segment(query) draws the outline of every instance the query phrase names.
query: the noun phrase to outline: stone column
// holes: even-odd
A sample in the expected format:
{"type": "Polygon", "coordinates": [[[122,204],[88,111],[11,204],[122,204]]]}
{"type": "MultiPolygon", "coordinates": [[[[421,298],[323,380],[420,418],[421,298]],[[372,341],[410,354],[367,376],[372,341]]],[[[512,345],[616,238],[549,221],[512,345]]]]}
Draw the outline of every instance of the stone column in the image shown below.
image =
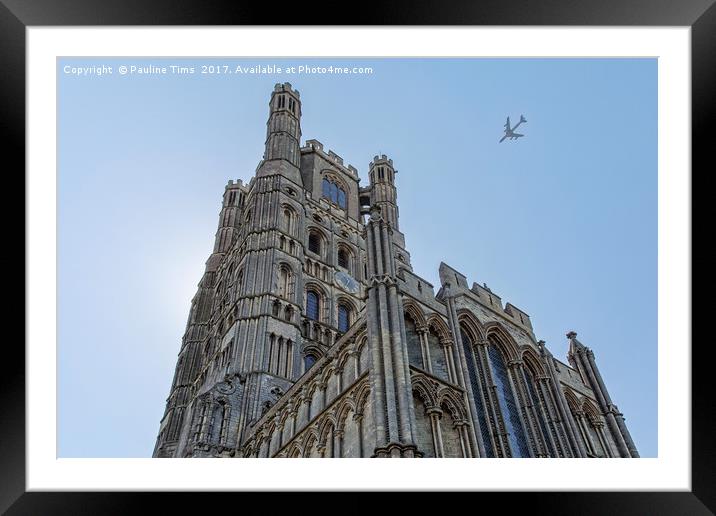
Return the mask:
{"type": "Polygon", "coordinates": [[[560,456],[560,451],[563,456],[567,457],[567,452],[570,448],[567,442],[565,443],[559,430],[558,425],[564,424],[555,412],[549,386],[550,377],[546,376],[537,377],[537,388],[541,392],[541,397],[544,401],[544,412],[548,419],[548,429],[551,430],[549,437],[556,456],[560,456]],[[556,436],[557,441],[553,440],[556,436]]]}
{"type": "Polygon", "coordinates": [[[420,340],[421,352],[423,359],[423,364],[426,371],[432,373],[432,366],[427,339],[428,329],[424,326],[416,327],[416,332],[420,340]]]}
{"type": "Polygon", "coordinates": [[[582,365],[587,375],[588,380],[606,417],[610,430],[615,440],[621,456],[624,457],[630,457],[630,453],[617,424],[614,414],[610,410],[604,395],[596,379],[594,372],[586,355],[584,347],[577,349],[577,359],[582,365]]]}
{"type": "Polygon", "coordinates": [[[448,377],[450,382],[457,384],[455,369],[455,365],[453,359],[452,349],[453,341],[450,339],[442,339],[440,342],[443,351],[445,362],[447,366],[448,370],[448,377]]]}
{"type": "Polygon", "coordinates": [[[444,453],[442,437],[440,426],[440,421],[442,414],[442,410],[438,408],[431,408],[426,411],[430,418],[435,457],[443,457],[444,453]]]}
{"type": "MultiPolygon", "coordinates": [[[[474,393],[469,378],[469,372],[467,368],[467,360],[472,358],[465,356],[464,346],[461,335],[459,323],[449,282],[443,285],[445,297],[447,301],[448,324],[454,337],[455,345],[453,349],[453,354],[456,354],[456,361],[460,366],[456,367],[457,379],[457,383],[466,391],[467,403],[470,414],[471,423],[469,431],[471,449],[475,450],[471,455],[479,457],[486,457],[485,446],[490,446],[490,443],[483,443],[477,409],[475,403],[475,396],[482,394],[480,393],[474,393]]],[[[479,385],[479,379],[477,383],[479,385]]]]}
{"type": "Polygon", "coordinates": [[[533,405],[531,399],[525,391],[526,389],[523,383],[524,379],[523,360],[511,360],[508,364],[508,368],[512,374],[508,375],[513,387],[514,394],[519,408],[524,410],[519,410],[518,415],[523,428],[527,434],[532,436],[532,444],[529,439],[527,443],[532,457],[545,457],[547,455],[539,438],[540,433],[536,427],[536,423],[530,413],[529,407],[533,405]]]}
{"type": "Polygon", "coordinates": [[[607,406],[606,411],[616,423],[620,435],[623,440],[628,451],[631,457],[639,457],[639,454],[624,421],[623,415],[621,414],[613,403],[601,376],[599,369],[596,364],[593,351],[588,349],[587,354],[588,364],[603,396],[607,406]]]}
{"type": "Polygon", "coordinates": [[[344,430],[336,430],[333,435],[334,439],[333,449],[334,451],[333,456],[338,458],[342,457],[342,443],[344,434],[344,430]]]}
{"type": "Polygon", "coordinates": [[[372,395],[376,424],[376,456],[412,457],[415,450],[412,427],[414,419],[411,415],[412,407],[412,393],[407,363],[407,355],[401,323],[403,315],[398,292],[390,226],[383,221],[378,208],[374,205],[366,229],[368,248],[369,283],[367,304],[368,320],[368,341],[374,361],[371,373],[372,395]]]}
{"type": "Polygon", "coordinates": [[[582,437],[586,445],[588,450],[593,454],[595,449],[593,444],[591,438],[590,434],[584,420],[584,412],[580,410],[575,412],[575,416],[577,420],[578,425],[580,429],[582,437]]]}
{"type": "Polygon", "coordinates": [[[586,450],[583,442],[579,437],[579,433],[566,400],[563,392],[559,386],[559,380],[556,372],[554,368],[554,360],[552,355],[544,345],[544,341],[539,341],[538,344],[542,354],[543,360],[547,367],[547,371],[552,380],[551,384],[554,398],[568,437],[570,440],[570,447],[575,457],[586,457],[586,450]]]}

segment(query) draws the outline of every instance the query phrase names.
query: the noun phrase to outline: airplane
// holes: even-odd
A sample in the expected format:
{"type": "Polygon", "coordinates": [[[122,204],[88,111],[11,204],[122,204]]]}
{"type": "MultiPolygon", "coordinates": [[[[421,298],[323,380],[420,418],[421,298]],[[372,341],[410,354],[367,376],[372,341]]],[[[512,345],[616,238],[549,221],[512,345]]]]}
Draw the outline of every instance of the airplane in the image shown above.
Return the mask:
{"type": "Polygon", "coordinates": [[[514,127],[510,128],[510,120],[508,116],[505,126],[505,131],[504,129],[505,134],[499,141],[500,144],[503,141],[508,138],[511,139],[516,139],[525,135],[523,134],[515,133],[514,131],[520,124],[528,122],[527,121],[522,114],[520,120],[514,127]]]}

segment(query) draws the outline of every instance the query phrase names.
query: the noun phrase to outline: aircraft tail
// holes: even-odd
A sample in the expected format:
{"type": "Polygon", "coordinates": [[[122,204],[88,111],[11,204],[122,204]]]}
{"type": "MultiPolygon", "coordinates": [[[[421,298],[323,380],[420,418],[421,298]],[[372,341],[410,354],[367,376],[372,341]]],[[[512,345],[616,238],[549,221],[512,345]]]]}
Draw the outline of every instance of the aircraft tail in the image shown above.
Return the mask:
{"type": "Polygon", "coordinates": [[[522,114],[520,118],[520,123],[526,123],[527,121],[522,114]]]}

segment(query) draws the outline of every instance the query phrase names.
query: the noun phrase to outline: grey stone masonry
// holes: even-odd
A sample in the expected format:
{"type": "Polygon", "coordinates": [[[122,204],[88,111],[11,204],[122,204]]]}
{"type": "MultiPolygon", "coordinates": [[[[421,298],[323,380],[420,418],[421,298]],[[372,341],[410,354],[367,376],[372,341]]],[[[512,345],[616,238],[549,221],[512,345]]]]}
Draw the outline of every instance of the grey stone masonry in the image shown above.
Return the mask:
{"type": "Polygon", "coordinates": [[[362,186],[358,170],[314,138],[301,143],[302,98],[290,83],[277,84],[270,96],[264,153],[250,182],[229,181],[224,189],[213,249],[193,297],[153,455],[157,457],[415,457],[639,457],[638,450],[602,378],[593,352],[569,333],[568,365],[556,359],[534,332],[528,313],[511,303],[506,303],[484,283],[470,285],[466,276],[442,262],[438,289],[414,272],[404,234],[400,231],[395,166],[387,155],[376,155],[367,166],[368,184],[362,186]]]}

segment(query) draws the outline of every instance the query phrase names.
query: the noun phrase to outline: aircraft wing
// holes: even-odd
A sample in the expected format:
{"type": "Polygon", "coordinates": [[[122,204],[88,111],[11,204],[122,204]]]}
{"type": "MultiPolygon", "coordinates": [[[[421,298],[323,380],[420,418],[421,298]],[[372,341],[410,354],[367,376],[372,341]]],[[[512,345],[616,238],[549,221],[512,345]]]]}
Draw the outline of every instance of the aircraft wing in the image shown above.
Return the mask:
{"type": "Polygon", "coordinates": [[[514,133],[513,132],[511,136],[516,137],[523,137],[524,135],[525,134],[514,133]]]}
{"type": "Polygon", "coordinates": [[[504,126],[509,132],[510,128],[510,121],[509,117],[507,117],[505,126],[504,126]]]}

